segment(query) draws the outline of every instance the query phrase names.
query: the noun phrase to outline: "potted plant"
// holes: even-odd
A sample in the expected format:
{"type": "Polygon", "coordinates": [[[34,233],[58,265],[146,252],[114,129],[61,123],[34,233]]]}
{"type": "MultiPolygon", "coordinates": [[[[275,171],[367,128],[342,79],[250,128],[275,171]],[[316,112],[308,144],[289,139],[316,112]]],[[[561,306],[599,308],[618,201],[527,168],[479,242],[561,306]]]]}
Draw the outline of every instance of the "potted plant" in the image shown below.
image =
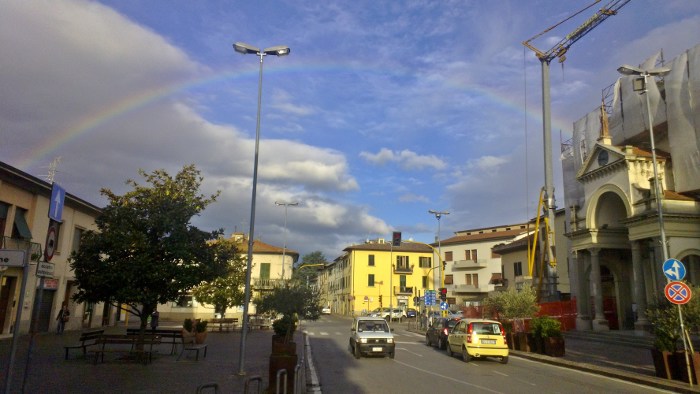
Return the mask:
{"type": "Polygon", "coordinates": [[[192,319],[187,318],[183,320],[182,333],[183,339],[185,343],[191,343],[195,341],[195,329],[194,320],[192,319]]]}
{"type": "Polygon", "coordinates": [[[208,321],[206,320],[197,320],[195,324],[195,343],[199,344],[203,344],[205,342],[207,335],[207,329],[208,321]]]}
{"type": "Polygon", "coordinates": [[[282,284],[254,301],[257,313],[281,315],[281,317],[273,322],[274,335],[272,341],[272,351],[269,366],[269,387],[271,392],[276,391],[276,378],[278,370],[285,369],[287,373],[287,387],[294,387],[294,372],[298,359],[296,352],[296,345],[294,341],[294,334],[298,326],[299,319],[314,320],[318,319],[321,313],[320,298],[318,291],[299,282],[290,281],[282,284]]]}
{"type": "Polygon", "coordinates": [[[530,326],[539,345],[538,350],[542,353],[555,357],[563,357],[565,353],[565,344],[563,336],[561,332],[561,324],[559,320],[549,316],[534,317],[530,322],[530,326]]]}
{"type": "Polygon", "coordinates": [[[539,308],[534,288],[526,287],[519,291],[511,288],[506,291],[492,293],[484,301],[484,305],[489,312],[497,319],[504,322],[504,327],[510,320],[512,327],[512,334],[511,338],[507,338],[509,342],[513,342],[513,349],[525,351],[529,351],[532,346],[528,341],[529,338],[525,328],[528,320],[538,312],[539,308]]]}

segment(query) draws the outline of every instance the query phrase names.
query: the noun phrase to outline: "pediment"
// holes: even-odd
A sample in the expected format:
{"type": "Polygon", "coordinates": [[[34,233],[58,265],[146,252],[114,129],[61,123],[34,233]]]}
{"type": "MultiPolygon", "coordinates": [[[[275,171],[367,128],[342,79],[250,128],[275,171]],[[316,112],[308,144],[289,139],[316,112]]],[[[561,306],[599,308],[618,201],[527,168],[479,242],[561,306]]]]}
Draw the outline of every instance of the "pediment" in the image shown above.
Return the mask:
{"type": "Polygon", "coordinates": [[[595,145],[591,153],[587,157],[577,173],[576,178],[580,180],[590,174],[597,173],[603,170],[612,170],[617,164],[624,163],[625,157],[625,153],[620,149],[611,145],[604,145],[599,142],[595,144],[595,145]]]}

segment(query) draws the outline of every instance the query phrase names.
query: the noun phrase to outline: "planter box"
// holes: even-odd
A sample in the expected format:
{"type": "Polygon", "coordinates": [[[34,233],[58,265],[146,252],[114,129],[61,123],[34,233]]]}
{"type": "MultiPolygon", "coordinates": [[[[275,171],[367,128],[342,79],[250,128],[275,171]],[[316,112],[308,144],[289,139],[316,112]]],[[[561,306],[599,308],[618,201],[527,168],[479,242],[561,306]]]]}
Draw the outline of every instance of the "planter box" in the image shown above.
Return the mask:
{"type": "Polygon", "coordinates": [[[273,393],[282,392],[294,392],[294,374],[298,359],[297,355],[279,355],[273,354],[270,356],[269,367],[269,388],[268,392],[273,393]],[[284,373],[280,379],[280,388],[277,387],[277,372],[282,369],[286,370],[287,389],[284,391],[284,373]]]}
{"type": "MultiPolygon", "coordinates": [[[[677,351],[672,356],[674,363],[674,368],[672,372],[673,379],[678,380],[689,383],[688,368],[686,361],[686,355],[684,351],[677,351]]],[[[690,371],[692,378],[693,384],[698,384],[697,376],[700,376],[700,352],[695,352],[688,354],[690,365],[690,371]]]]}
{"type": "Polygon", "coordinates": [[[565,354],[565,341],[563,337],[549,337],[543,339],[544,345],[544,353],[549,356],[556,357],[563,357],[565,354]]]}
{"type": "Polygon", "coordinates": [[[294,342],[284,343],[284,336],[276,336],[276,335],[272,337],[272,344],[271,353],[274,355],[296,355],[296,343],[294,342]]]}

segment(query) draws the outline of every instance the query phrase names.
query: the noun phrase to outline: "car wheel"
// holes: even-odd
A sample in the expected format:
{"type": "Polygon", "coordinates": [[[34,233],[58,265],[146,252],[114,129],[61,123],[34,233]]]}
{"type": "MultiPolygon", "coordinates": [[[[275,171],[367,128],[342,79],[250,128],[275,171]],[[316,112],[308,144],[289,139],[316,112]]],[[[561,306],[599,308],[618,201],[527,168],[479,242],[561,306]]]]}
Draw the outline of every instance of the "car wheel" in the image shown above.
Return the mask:
{"type": "Polygon", "coordinates": [[[466,346],[465,345],[462,349],[462,358],[464,362],[469,362],[471,358],[469,354],[468,353],[466,346]]]}
{"type": "Polygon", "coordinates": [[[354,356],[356,359],[360,359],[361,357],[361,353],[359,347],[356,342],[354,349],[354,356]]]}
{"type": "Polygon", "coordinates": [[[500,357],[500,360],[499,360],[501,364],[507,364],[508,362],[508,356],[504,356],[506,357],[500,357]]]}
{"type": "Polygon", "coordinates": [[[432,344],[428,335],[426,335],[425,340],[426,347],[427,346],[432,346],[432,344]]]}
{"type": "Polygon", "coordinates": [[[446,348],[447,355],[451,357],[453,356],[453,352],[449,344],[450,343],[447,343],[446,348]]]}

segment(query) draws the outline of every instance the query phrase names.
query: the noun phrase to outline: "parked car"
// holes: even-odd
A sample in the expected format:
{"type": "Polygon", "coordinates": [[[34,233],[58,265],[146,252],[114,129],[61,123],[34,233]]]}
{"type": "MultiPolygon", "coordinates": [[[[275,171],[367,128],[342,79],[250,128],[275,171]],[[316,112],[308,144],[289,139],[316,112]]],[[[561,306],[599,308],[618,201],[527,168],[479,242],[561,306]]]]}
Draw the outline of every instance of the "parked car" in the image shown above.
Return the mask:
{"type": "Polygon", "coordinates": [[[409,318],[416,318],[417,314],[417,313],[416,309],[412,308],[408,308],[406,311],[406,317],[409,318]]]}
{"type": "Polygon", "coordinates": [[[394,308],[393,311],[389,308],[377,308],[370,313],[369,316],[374,317],[379,317],[383,318],[388,321],[391,319],[394,320],[401,320],[406,316],[402,310],[398,308],[394,308]]]}
{"type": "Polygon", "coordinates": [[[386,320],[381,317],[355,317],[352,322],[351,335],[349,341],[349,349],[358,360],[363,355],[377,355],[388,356],[393,359],[395,355],[395,344],[393,336],[393,331],[386,320]]]}
{"type": "Polygon", "coordinates": [[[462,357],[465,362],[469,362],[472,358],[489,357],[498,357],[501,363],[507,364],[509,352],[503,327],[498,321],[482,319],[462,319],[457,324],[450,332],[447,338],[447,344],[446,349],[449,356],[461,353],[462,357]]]}
{"type": "Polygon", "coordinates": [[[322,314],[331,314],[331,308],[328,306],[324,306],[321,311],[322,314]]]}
{"type": "Polygon", "coordinates": [[[457,324],[461,320],[458,318],[452,318],[438,317],[433,320],[433,324],[426,331],[425,343],[429,346],[436,346],[443,351],[446,347],[447,339],[449,333],[457,324]]]}

